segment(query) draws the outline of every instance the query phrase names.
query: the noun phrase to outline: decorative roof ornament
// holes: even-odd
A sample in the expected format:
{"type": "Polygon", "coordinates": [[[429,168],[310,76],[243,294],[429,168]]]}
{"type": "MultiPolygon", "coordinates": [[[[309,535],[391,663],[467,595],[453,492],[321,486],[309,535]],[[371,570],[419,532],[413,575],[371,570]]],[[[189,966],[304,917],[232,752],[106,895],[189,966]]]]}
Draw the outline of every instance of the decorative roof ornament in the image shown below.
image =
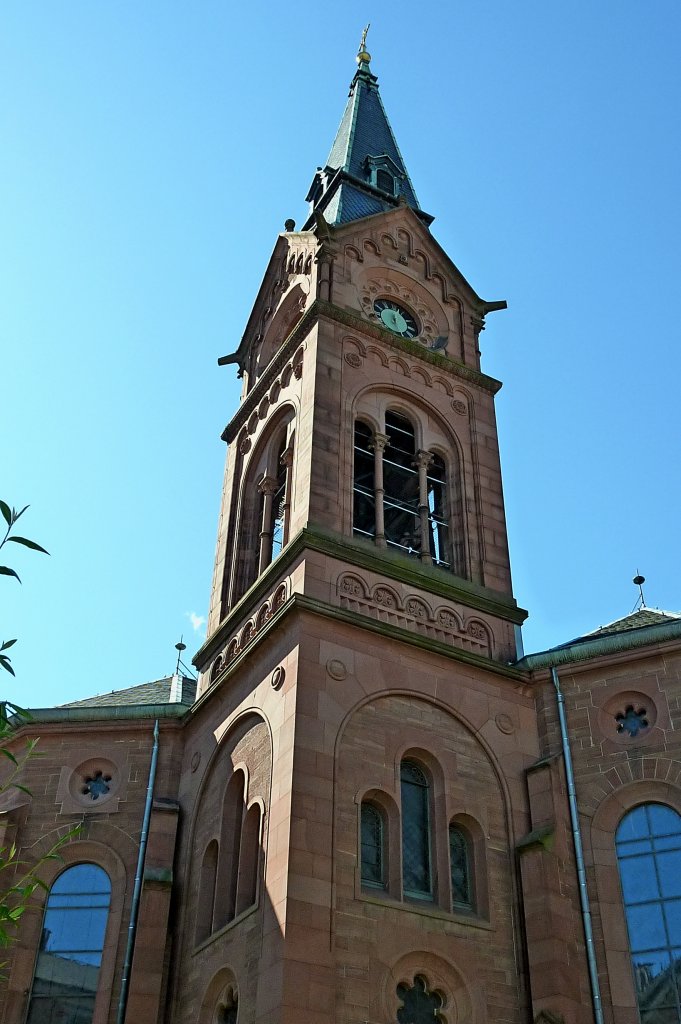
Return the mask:
{"type": "Polygon", "coordinates": [[[368,65],[371,59],[371,55],[366,48],[366,39],[368,31],[370,27],[370,23],[368,23],[364,29],[361,38],[356,59],[357,64],[360,65],[364,63],[368,65]]]}

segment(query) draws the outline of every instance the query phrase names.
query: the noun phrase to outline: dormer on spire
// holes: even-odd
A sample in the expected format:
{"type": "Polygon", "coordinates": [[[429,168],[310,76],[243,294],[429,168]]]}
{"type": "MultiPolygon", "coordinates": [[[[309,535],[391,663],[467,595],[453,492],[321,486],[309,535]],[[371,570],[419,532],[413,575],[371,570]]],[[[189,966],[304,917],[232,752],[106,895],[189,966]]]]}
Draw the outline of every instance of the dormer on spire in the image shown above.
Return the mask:
{"type": "Polygon", "coordinates": [[[392,209],[402,202],[410,206],[427,226],[434,219],[421,209],[380,97],[377,78],[370,70],[371,55],[366,48],[367,25],[362,34],[356,59],[358,67],[353,78],[346,107],[335,139],[325,165],[318,168],[306,197],[310,205],[310,213],[304,229],[312,227],[315,212],[323,212],[325,220],[334,226],[392,209]]]}

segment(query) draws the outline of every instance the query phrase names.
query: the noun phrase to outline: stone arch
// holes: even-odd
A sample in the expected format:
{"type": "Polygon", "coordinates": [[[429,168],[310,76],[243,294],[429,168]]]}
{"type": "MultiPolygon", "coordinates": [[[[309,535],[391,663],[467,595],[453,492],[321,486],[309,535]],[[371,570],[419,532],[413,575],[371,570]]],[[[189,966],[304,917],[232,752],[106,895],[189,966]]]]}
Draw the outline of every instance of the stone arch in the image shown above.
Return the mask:
{"type": "Polygon", "coordinates": [[[454,962],[447,961],[426,949],[410,951],[394,962],[384,977],[382,986],[383,1020],[396,1020],[401,1003],[397,995],[397,986],[402,985],[412,986],[416,978],[424,978],[430,990],[439,992],[443,998],[443,1005],[437,1017],[447,1024],[457,1024],[462,1021],[473,1024],[481,1019],[480,995],[475,998],[471,984],[454,962]]]}
{"type": "Polygon", "coordinates": [[[222,966],[213,976],[206,987],[200,1008],[198,1024],[216,1024],[216,1016],[223,998],[228,998],[230,990],[233,998],[235,995],[238,1002],[239,988],[235,972],[230,966],[222,966]]]}

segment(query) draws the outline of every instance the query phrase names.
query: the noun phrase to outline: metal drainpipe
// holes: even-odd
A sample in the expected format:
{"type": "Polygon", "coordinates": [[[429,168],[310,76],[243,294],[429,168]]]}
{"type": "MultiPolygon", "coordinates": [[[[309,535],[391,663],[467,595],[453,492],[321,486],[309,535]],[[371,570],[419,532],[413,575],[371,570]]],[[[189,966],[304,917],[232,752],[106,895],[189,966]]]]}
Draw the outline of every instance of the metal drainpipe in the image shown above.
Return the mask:
{"type": "Polygon", "coordinates": [[[581,830],[578,813],[572,757],[569,742],[564,697],[562,693],[556,668],[551,665],[550,672],[556,694],[563,754],[566,774],[569,808],[577,869],[580,903],[586,946],[586,951],[592,998],[594,1016],[596,1024],[604,1024],[603,1011],[594,946],[592,923],[586,877],[581,830]]]}
{"type": "Polygon", "coordinates": [[[151,759],[145,805],[143,817],[136,873],[131,908],[127,942],[116,1021],[120,1024],[125,1022],[129,990],[129,983],[137,929],[146,851],[153,800],[153,795],[159,748],[159,727],[157,719],[154,725],[153,736],[154,740],[151,759]]]}

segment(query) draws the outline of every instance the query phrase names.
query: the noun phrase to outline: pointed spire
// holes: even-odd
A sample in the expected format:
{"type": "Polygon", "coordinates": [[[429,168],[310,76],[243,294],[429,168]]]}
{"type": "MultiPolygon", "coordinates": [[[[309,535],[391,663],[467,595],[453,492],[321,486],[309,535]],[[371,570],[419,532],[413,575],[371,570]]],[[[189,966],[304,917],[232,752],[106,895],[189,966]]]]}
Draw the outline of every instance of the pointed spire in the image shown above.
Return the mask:
{"type": "Polygon", "coordinates": [[[306,228],[312,226],[315,212],[321,212],[328,223],[337,225],[394,208],[401,203],[411,206],[427,225],[434,219],[421,209],[380,97],[377,78],[370,70],[371,55],[366,48],[367,25],[362,34],[356,58],[358,67],[350,86],[349,96],[341,122],[325,166],[318,168],[306,198],[311,204],[306,228]]]}

